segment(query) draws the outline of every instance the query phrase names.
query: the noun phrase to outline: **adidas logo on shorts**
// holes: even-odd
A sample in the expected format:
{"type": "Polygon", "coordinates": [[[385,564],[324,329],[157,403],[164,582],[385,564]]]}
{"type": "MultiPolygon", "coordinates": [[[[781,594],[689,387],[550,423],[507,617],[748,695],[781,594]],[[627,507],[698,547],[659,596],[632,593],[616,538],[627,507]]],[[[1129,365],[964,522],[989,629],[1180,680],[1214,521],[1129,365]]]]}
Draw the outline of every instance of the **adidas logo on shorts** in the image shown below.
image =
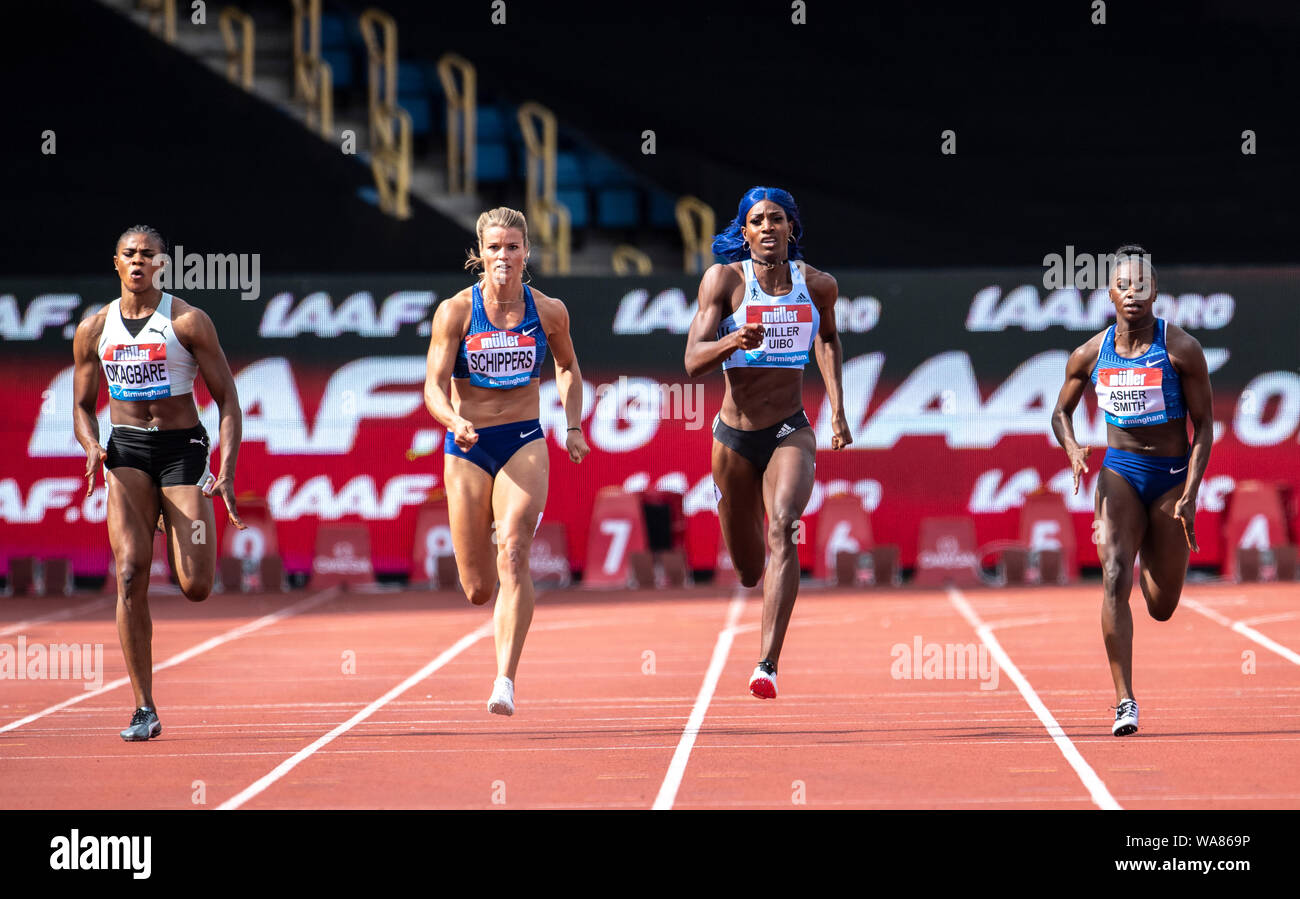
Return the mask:
{"type": "Polygon", "coordinates": [[[778,431],[775,439],[779,440],[793,433],[795,429],[787,423],[782,425],[782,426],[778,431]]]}

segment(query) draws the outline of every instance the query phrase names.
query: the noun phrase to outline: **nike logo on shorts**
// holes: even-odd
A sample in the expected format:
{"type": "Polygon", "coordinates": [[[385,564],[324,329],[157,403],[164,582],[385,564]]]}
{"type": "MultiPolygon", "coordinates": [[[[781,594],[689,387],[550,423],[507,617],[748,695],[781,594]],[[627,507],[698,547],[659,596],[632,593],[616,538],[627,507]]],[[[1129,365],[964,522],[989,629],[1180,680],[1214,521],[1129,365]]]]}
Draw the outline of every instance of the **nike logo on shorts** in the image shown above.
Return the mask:
{"type": "Polygon", "coordinates": [[[526,433],[520,433],[520,439],[523,439],[531,435],[540,431],[540,428],[538,428],[526,433]]]}
{"type": "Polygon", "coordinates": [[[1175,474],[1180,473],[1186,470],[1188,466],[1185,466],[1176,470],[1171,468],[1168,473],[1175,474]]]}

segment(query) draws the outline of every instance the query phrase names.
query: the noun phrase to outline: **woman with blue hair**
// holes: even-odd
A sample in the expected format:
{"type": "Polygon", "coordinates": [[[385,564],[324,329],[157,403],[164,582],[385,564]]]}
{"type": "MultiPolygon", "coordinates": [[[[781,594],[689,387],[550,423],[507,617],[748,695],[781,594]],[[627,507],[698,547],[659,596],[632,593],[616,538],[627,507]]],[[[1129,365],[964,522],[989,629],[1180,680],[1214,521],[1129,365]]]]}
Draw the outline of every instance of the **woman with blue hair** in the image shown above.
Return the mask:
{"type": "Polygon", "coordinates": [[[813,354],[821,372],[832,413],[832,450],[840,450],[852,442],[843,407],[842,350],[833,313],[839,290],[833,277],[802,262],[802,228],[797,207],[788,191],[755,186],[742,197],[735,220],[713,243],[713,252],[728,261],[708,268],[700,284],[697,310],[688,337],[684,366],[692,378],[723,368],[726,394],[715,422],[712,461],[721,530],[737,574],[747,588],[756,585],[765,572],[761,657],[748,685],[752,696],[775,699],[777,665],[799,587],[798,527],[814,483],[816,441],[802,403],[803,370],[813,354]]]}

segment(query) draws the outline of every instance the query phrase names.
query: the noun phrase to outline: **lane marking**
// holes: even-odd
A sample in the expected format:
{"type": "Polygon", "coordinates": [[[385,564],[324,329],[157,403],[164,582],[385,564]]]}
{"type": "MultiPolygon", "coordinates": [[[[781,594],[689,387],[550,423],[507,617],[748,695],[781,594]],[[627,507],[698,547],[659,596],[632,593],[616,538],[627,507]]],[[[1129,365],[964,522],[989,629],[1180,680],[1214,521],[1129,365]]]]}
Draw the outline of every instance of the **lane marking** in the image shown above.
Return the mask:
{"type": "MultiPolygon", "coordinates": [[[[282,620],[320,605],[338,593],[338,587],[332,587],[312,595],[284,608],[232,629],[189,648],[154,666],[154,673],[173,667],[224,644],[238,639],[282,620]]],[[[118,678],[92,691],[87,691],[37,712],[0,727],[0,734],[10,731],[80,702],[93,698],[130,683],[130,676],[118,678]]]]}
{"type": "Polygon", "coordinates": [[[731,598],[724,627],[718,635],[708,669],[657,796],[652,806],[652,810],[668,810],[672,808],[697,735],[699,731],[724,667],[737,630],[737,623],[745,605],[746,594],[740,588],[731,598]]]}
{"type": "Polygon", "coordinates": [[[217,807],[217,811],[237,809],[261,793],[323,747],[372,715],[392,700],[396,698],[446,665],[462,652],[493,632],[493,621],[489,619],[459,640],[416,672],[375,700],[347,720],[296,753],[249,786],[217,807]]]}
{"type": "Polygon", "coordinates": [[[950,602],[974,630],[993,655],[1000,667],[1012,680],[1088,791],[1094,803],[1104,810],[1123,809],[1110,793],[1101,779],[1082,756],[998,641],[991,626],[983,622],[959,590],[950,586],[947,591],[950,602]]]}
{"type": "Polygon", "coordinates": [[[1300,654],[1277,642],[1251,627],[1243,621],[1235,621],[1191,598],[1185,596],[1181,602],[1189,607],[1215,622],[1236,632],[1290,661],[1295,664],[1300,665],[1300,654]]]}
{"type": "Polygon", "coordinates": [[[42,616],[17,622],[13,624],[0,629],[0,636],[16,633],[32,626],[65,619],[77,616],[79,613],[93,610],[110,602],[111,597],[102,597],[72,608],[65,609],[42,616]]]}

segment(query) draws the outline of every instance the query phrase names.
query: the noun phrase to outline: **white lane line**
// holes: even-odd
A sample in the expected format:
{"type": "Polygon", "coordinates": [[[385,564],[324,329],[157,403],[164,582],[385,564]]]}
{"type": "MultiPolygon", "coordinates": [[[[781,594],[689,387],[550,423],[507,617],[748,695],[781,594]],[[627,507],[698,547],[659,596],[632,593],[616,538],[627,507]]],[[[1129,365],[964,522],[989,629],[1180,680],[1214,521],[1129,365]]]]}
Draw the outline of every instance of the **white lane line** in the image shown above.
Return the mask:
{"type": "Polygon", "coordinates": [[[347,720],[299,751],[249,786],[217,807],[219,811],[237,809],[269,787],[320,749],[368,718],[385,705],[437,671],[475,643],[493,633],[493,622],[489,620],[462,638],[423,667],[347,720]]]}
{"type": "Polygon", "coordinates": [[[1252,626],[1259,624],[1273,623],[1292,620],[1300,618],[1300,612],[1285,612],[1258,616],[1250,618],[1242,619],[1241,623],[1245,625],[1252,626]]]}
{"type": "Polygon", "coordinates": [[[1182,603],[1219,624],[1244,636],[1295,664],[1300,665],[1300,654],[1277,642],[1251,627],[1243,621],[1235,621],[1191,598],[1183,597],[1182,603]]]}
{"type": "MultiPolygon", "coordinates": [[[[292,616],[320,605],[337,594],[339,588],[331,587],[279,610],[225,632],[187,649],[153,667],[155,673],[180,664],[217,647],[235,640],[292,616]]],[[[121,677],[94,690],[82,693],[35,713],[0,727],[0,734],[13,730],[58,711],[91,698],[96,697],[129,683],[129,677],[121,677]]]]}
{"type": "Polygon", "coordinates": [[[109,603],[112,597],[102,597],[78,606],[67,608],[42,616],[17,622],[0,629],[0,636],[16,633],[33,626],[74,617],[83,612],[87,612],[109,603]]]}
{"type": "Polygon", "coordinates": [[[709,666],[697,697],[653,806],[652,810],[668,810],[672,808],[697,735],[699,731],[724,667],[737,630],[737,623],[745,604],[745,593],[738,590],[730,602],[725,625],[718,636],[709,666]]]}
{"type": "Polygon", "coordinates": [[[1104,810],[1123,809],[1110,793],[1101,779],[1081,755],[1021,672],[1014,664],[993,633],[993,628],[982,621],[959,590],[950,586],[947,591],[950,602],[971,626],[993,655],[998,664],[1017,686],[1020,692],[1087,789],[1094,803],[1104,810]]]}

